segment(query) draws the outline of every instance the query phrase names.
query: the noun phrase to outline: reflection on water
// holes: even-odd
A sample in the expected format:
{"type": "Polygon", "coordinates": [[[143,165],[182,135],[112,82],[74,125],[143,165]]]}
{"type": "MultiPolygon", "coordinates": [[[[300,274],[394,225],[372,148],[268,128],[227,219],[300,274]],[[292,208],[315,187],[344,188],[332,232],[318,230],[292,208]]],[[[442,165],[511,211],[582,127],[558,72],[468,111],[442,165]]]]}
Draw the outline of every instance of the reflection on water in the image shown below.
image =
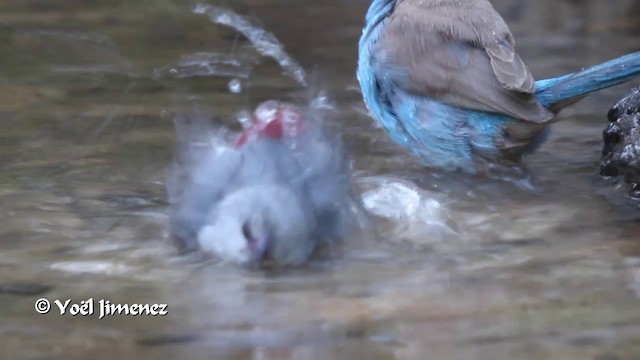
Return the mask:
{"type": "MultiPolygon", "coordinates": [[[[550,142],[528,164],[532,177],[521,183],[427,172],[388,139],[366,114],[354,81],[356,46],[367,1],[328,0],[320,2],[247,0],[227,2],[246,22],[217,25],[179,0],[62,2],[8,0],[0,4],[0,165],[0,244],[0,343],[5,358],[35,359],[134,358],[323,359],[340,358],[457,359],[633,359],[640,353],[640,212],[623,188],[596,175],[606,111],[632,84],[594,95],[565,113],[550,142]],[[342,111],[342,126],[360,178],[361,190],[379,221],[380,237],[348,246],[340,258],[293,271],[257,272],[219,266],[195,255],[181,258],[167,241],[164,179],[173,146],[172,118],[181,99],[194,98],[222,118],[230,119],[267,98],[306,101],[309,91],[299,83],[302,70],[311,86],[327,90],[342,111]],[[32,303],[41,295],[51,299],[107,299],[118,303],[168,303],[168,317],[107,317],[103,319],[36,314],[32,303]]],[[[512,26],[521,54],[538,78],[556,75],[638,49],[638,1],[498,0],[493,2],[512,26]]]]}

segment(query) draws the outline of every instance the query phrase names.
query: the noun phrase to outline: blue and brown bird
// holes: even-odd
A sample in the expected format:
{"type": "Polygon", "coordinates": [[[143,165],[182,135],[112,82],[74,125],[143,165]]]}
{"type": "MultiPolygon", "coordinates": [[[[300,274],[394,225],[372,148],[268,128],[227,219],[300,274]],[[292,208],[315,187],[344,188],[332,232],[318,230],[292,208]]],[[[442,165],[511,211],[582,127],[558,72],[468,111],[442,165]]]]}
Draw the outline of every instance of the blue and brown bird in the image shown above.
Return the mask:
{"type": "Polygon", "coordinates": [[[366,16],[364,30],[359,43],[358,78],[366,105],[393,140],[411,151],[430,167],[476,172],[485,164],[515,165],[526,155],[533,153],[548,137],[550,125],[556,121],[556,115],[564,108],[577,102],[587,94],[631,80],[640,73],[640,52],[632,53],[577,72],[554,78],[536,81],[516,51],[515,40],[506,23],[488,0],[372,0],[366,16]]]}

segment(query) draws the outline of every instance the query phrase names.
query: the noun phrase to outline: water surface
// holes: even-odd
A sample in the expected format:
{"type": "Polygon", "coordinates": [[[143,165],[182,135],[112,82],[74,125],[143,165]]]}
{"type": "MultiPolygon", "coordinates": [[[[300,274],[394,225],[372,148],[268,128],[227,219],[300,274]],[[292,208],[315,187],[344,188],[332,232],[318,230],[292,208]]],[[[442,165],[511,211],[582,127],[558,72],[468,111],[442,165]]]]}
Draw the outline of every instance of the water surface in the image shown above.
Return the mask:
{"type": "MultiPolygon", "coordinates": [[[[597,175],[606,111],[632,84],[604,91],[565,112],[550,141],[528,163],[531,178],[518,182],[430,173],[389,140],[366,113],[355,80],[356,46],[367,2],[363,0],[255,0],[211,2],[235,10],[251,26],[245,35],[191,11],[194,4],[176,0],[65,2],[7,0],[0,5],[0,239],[0,286],[0,346],[3,359],[110,359],[115,357],[142,359],[335,359],[635,359],[640,354],[640,210],[621,185],[597,175]],[[234,115],[270,97],[299,101],[310,95],[300,76],[301,68],[310,87],[324,90],[339,106],[343,128],[363,190],[379,212],[399,218],[380,222],[380,240],[349,246],[341,258],[315,263],[304,269],[273,272],[246,271],[193,257],[180,257],[168,241],[164,178],[173,147],[172,116],[186,97],[203,104],[234,127],[234,115]],[[41,296],[51,299],[105,299],[121,303],[167,303],[170,315],[162,317],[79,317],[35,314],[32,303],[41,296]],[[273,44],[274,38],[285,47],[273,59],[274,48],[254,48],[254,44],[273,44]],[[201,67],[203,59],[218,65],[214,68],[201,67]]],[[[493,2],[514,30],[520,52],[537,78],[562,74],[637,49],[640,38],[637,1],[502,0],[493,2]]]]}

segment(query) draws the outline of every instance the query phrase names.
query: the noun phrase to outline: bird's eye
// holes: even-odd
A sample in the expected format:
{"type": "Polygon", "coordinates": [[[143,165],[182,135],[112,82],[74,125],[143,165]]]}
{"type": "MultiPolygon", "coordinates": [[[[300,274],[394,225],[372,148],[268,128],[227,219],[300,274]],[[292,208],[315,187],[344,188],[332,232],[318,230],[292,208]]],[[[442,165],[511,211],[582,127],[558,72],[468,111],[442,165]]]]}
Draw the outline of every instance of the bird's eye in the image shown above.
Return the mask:
{"type": "Polygon", "coordinates": [[[253,242],[254,240],[253,235],[250,228],[249,224],[246,222],[245,222],[242,227],[242,233],[248,242],[253,242]]]}

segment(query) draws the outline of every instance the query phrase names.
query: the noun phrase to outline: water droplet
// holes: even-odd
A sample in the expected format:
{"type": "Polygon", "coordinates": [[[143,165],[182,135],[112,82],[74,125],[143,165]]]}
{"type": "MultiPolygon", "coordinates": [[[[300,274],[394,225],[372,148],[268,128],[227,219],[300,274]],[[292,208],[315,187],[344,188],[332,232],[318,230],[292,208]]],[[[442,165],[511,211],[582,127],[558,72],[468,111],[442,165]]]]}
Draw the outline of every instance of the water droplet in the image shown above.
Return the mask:
{"type": "Polygon", "coordinates": [[[242,110],[237,114],[237,118],[243,128],[244,129],[248,129],[251,125],[251,116],[250,112],[246,110],[242,110]]]}
{"type": "Polygon", "coordinates": [[[242,90],[242,85],[240,80],[238,79],[232,79],[229,83],[228,85],[229,89],[230,92],[234,94],[239,94],[242,90]]]}
{"type": "Polygon", "coordinates": [[[272,121],[276,118],[279,107],[279,102],[273,100],[269,100],[262,103],[257,107],[255,111],[256,119],[261,123],[268,123],[272,121]]]}

